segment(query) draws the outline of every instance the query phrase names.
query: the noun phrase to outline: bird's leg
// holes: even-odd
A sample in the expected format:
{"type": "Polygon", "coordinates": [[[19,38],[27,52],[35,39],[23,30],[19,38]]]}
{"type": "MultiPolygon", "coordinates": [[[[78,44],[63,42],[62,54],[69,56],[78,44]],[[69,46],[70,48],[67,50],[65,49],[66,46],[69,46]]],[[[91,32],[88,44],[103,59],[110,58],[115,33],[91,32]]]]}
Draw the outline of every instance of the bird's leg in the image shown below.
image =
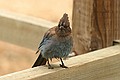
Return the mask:
{"type": "Polygon", "coordinates": [[[49,59],[47,59],[48,63],[48,69],[53,69],[55,68],[51,66],[49,62],[49,59]]]}
{"type": "Polygon", "coordinates": [[[60,64],[60,67],[64,68],[68,68],[69,67],[65,66],[62,60],[62,58],[60,58],[62,64],[60,64]]]}

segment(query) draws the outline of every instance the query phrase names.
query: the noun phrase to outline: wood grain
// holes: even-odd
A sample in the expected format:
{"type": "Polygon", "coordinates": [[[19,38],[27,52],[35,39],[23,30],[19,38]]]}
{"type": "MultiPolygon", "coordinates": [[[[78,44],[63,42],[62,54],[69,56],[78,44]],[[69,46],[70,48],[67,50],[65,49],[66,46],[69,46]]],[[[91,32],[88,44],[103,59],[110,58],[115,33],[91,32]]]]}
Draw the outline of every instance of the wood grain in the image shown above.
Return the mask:
{"type": "Polygon", "coordinates": [[[0,80],[48,80],[52,79],[57,80],[120,80],[120,44],[118,45],[117,45],[110,47],[95,51],[85,54],[74,57],[71,58],[65,61],[64,61],[69,68],[67,69],[60,68],[58,64],[59,64],[58,62],[53,64],[52,64],[55,68],[51,70],[46,67],[48,66],[42,66],[34,68],[32,68],[18,72],[13,73],[11,74],[5,75],[0,77],[0,80]]]}
{"type": "Polygon", "coordinates": [[[113,41],[117,39],[120,39],[120,29],[119,16],[120,8],[119,10],[120,2],[119,0],[74,0],[73,5],[73,21],[72,25],[73,29],[73,34],[75,45],[75,50],[78,54],[82,54],[87,52],[92,51],[103,48],[114,45],[113,44],[113,41]]]}

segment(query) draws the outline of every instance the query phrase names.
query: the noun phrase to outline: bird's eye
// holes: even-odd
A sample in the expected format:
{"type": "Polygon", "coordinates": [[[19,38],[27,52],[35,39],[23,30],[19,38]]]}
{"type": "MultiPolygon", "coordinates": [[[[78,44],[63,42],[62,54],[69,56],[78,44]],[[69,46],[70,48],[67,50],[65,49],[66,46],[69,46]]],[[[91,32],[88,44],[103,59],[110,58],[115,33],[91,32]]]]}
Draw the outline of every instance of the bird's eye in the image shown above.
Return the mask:
{"type": "Polygon", "coordinates": [[[66,26],[66,23],[64,21],[63,26],[66,26]]]}

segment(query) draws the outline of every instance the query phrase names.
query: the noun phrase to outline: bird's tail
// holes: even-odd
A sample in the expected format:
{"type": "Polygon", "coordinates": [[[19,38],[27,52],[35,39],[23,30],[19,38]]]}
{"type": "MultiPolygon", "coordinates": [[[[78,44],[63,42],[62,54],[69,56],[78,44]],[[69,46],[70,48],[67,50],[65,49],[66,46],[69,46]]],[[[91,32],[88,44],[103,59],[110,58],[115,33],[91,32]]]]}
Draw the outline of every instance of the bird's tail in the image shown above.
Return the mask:
{"type": "Polygon", "coordinates": [[[35,67],[43,65],[45,65],[47,60],[46,59],[42,57],[41,52],[40,54],[35,62],[32,67],[32,68],[35,67]]]}

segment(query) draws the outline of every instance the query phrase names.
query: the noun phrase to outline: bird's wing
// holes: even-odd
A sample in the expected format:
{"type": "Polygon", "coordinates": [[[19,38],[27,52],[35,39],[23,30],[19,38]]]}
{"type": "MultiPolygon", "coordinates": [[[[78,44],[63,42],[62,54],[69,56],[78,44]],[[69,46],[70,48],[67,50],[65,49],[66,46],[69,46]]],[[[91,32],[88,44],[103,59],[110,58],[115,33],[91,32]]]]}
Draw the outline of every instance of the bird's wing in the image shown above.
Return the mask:
{"type": "Polygon", "coordinates": [[[55,27],[51,28],[50,28],[45,34],[40,44],[39,45],[38,49],[36,53],[36,55],[39,51],[41,46],[44,45],[46,40],[47,40],[54,35],[55,35],[55,27]]]}

